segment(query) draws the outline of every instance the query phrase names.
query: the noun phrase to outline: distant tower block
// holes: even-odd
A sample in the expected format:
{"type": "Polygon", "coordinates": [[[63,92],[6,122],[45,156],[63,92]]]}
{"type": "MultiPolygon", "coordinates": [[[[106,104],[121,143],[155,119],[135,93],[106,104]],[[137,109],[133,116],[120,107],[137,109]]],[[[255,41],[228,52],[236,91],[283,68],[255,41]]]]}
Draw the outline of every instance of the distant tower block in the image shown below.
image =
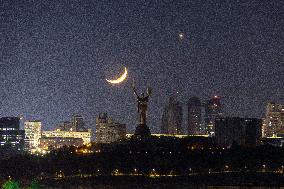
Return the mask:
{"type": "Polygon", "coordinates": [[[208,100],[205,106],[205,121],[207,134],[214,136],[215,134],[215,119],[223,116],[223,108],[220,101],[221,101],[220,97],[218,96],[213,96],[212,98],[208,100]]]}
{"type": "Polygon", "coordinates": [[[74,115],[72,118],[71,125],[72,123],[72,130],[75,131],[87,131],[87,128],[86,130],[85,125],[83,117],[80,115],[74,115]]]}
{"type": "Polygon", "coordinates": [[[114,122],[112,118],[110,117],[105,113],[101,113],[96,119],[96,142],[99,143],[110,143],[122,140],[126,137],[126,124],[123,124],[114,122]]]}
{"type": "Polygon", "coordinates": [[[196,97],[193,97],[189,99],[187,104],[188,108],[188,134],[191,135],[198,135],[203,134],[202,128],[201,125],[201,116],[202,108],[200,99],[196,97]]]}
{"type": "Polygon", "coordinates": [[[169,103],[164,109],[163,115],[162,115],[161,134],[165,134],[176,135],[183,134],[182,123],[183,114],[182,111],[182,107],[181,103],[177,101],[174,97],[170,97],[169,103]]]}
{"type": "Polygon", "coordinates": [[[32,120],[28,121],[25,121],[24,125],[25,135],[29,140],[29,149],[37,149],[39,145],[39,140],[41,137],[41,121],[37,120],[32,120]]]}
{"type": "Polygon", "coordinates": [[[282,104],[278,104],[273,102],[269,102],[266,107],[266,117],[264,121],[263,122],[264,127],[263,128],[263,133],[264,137],[269,137],[276,136],[280,134],[282,135],[284,132],[284,105],[282,104]]]}

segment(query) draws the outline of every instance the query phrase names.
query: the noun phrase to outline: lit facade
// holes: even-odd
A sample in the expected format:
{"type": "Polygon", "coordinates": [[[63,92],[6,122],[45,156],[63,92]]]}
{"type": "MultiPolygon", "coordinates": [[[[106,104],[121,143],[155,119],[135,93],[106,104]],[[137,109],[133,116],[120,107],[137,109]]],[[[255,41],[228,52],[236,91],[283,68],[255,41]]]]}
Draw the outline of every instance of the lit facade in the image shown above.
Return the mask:
{"type": "Polygon", "coordinates": [[[220,101],[220,97],[218,96],[213,96],[210,100],[209,99],[205,105],[205,116],[206,132],[208,135],[213,136],[215,135],[215,119],[220,117],[223,116],[223,108],[220,101]]]}
{"type": "Polygon", "coordinates": [[[6,145],[10,145],[18,150],[24,150],[25,142],[25,131],[19,129],[20,119],[21,118],[15,117],[4,117],[0,118],[0,145],[2,146],[6,145]]]}
{"type": "Polygon", "coordinates": [[[88,130],[84,132],[70,131],[62,131],[58,129],[57,130],[51,131],[42,131],[42,137],[49,138],[53,138],[51,137],[58,138],[81,138],[83,140],[83,144],[87,144],[91,142],[91,129],[88,129],[88,130]]]}
{"type": "Polygon", "coordinates": [[[25,136],[28,140],[28,148],[30,149],[34,149],[38,148],[39,144],[39,140],[41,137],[41,128],[42,126],[41,121],[36,120],[34,121],[25,121],[24,125],[25,135],[25,136]]]}
{"type": "Polygon", "coordinates": [[[265,137],[266,121],[266,119],[264,118],[262,118],[262,128],[261,129],[262,133],[262,137],[265,137]]]}
{"type": "Polygon", "coordinates": [[[118,141],[124,139],[126,136],[126,125],[124,124],[117,123],[113,122],[112,118],[108,117],[106,113],[102,113],[104,114],[100,114],[96,119],[96,142],[99,143],[110,143],[118,141]]]}
{"type": "Polygon", "coordinates": [[[82,138],[78,138],[60,137],[44,137],[40,139],[39,140],[39,148],[43,151],[49,151],[51,150],[60,148],[64,146],[68,146],[66,147],[73,146],[78,147],[83,145],[83,140],[82,138]]]}
{"type": "Polygon", "coordinates": [[[169,101],[169,103],[164,109],[164,111],[162,117],[161,130],[161,134],[167,134],[174,135],[178,135],[183,133],[182,124],[183,113],[182,110],[182,105],[172,97],[171,97],[169,101]]]}
{"type": "Polygon", "coordinates": [[[201,123],[201,113],[202,107],[201,102],[198,97],[194,97],[190,98],[187,104],[188,106],[188,134],[191,135],[198,135],[203,133],[203,129],[201,123]]]}
{"type": "Polygon", "coordinates": [[[263,129],[264,137],[269,137],[276,136],[277,134],[281,134],[284,133],[284,105],[280,104],[276,104],[276,103],[271,102],[267,104],[266,109],[266,115],[265,120],[263,125],[263,129]]]}
{"type": "Polygon", "coordinates": [[[260,143],[261,135],[261,131],[262,121],[261,119],[251,118],[228,117],[224,118],[216,118],[215,137],[217,144],[221,147],[229,148],[234,142],[239,145],[251,147],[258,145],[260,143]]]}

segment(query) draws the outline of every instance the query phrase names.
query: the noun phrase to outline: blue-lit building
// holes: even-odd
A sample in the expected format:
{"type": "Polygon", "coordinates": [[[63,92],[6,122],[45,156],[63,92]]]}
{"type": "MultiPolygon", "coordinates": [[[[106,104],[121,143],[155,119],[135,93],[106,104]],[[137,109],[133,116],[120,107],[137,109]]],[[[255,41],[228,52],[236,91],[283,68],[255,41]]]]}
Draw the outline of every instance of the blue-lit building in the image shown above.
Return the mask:
{"type": "Polygon", "coordinates": [[[6,146],[10,146],[18,150],[23,150],[25,145],[25,134],[24,130],[20,130],[20,118],[16,117],[4,117],[0,118],[0,145],[1,147],[6,146]]]}
{"type": "Polygon", "coordinates": [[[169,103],[164,109],[163,115],[162,115],[161,134],[163,134],[178,135],[183,134],[182,122],[183,120],[183,112],[181,103],[177,101],[174,97],[170,97],[169,102],[169,103]]]}

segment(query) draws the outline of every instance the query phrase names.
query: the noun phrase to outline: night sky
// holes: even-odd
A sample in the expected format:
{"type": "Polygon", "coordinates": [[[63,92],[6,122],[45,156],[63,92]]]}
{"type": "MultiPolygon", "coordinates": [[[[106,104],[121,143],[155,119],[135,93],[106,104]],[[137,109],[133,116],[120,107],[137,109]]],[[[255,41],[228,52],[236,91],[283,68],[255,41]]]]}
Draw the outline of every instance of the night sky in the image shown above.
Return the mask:
{"type": "Polygon", "coordinates": [[[53,1],[35,0],[0,0],[0,116],[17,116],[21,114],[27,119],[42,119],[44,129],[54,128],[57,123],[70,119],[73,114],[83,114],[90,128],[95,126],[94,118],[101,112],[106,112],[117,120],[127,124],[129,133],[134,131],[136,120],[136,104],[131,88],[132,79],[135,78],[138,90],[142,92],[150,85],[154,90],[149,106],[149,127],[154,132],[159,132],[162,111],[170,95],[176,96],[184,105],[188,98],[196,95],[204,101],[213,95],[221,96],[226,115],[233,116],[264,117],[266,103],[270,101],[284,103],[283,89],[284,73],[283,57],[284,25],[284,2],[279,0],[259,1],[219,1],[179,0],[165,1],[150,0],[146,1],[120,1],[68,0],[53,1]],[[104,80],[118,77],[123,71],[125,66],[129,69],[129,75],[126,82],[113,87],[104,80]]]}

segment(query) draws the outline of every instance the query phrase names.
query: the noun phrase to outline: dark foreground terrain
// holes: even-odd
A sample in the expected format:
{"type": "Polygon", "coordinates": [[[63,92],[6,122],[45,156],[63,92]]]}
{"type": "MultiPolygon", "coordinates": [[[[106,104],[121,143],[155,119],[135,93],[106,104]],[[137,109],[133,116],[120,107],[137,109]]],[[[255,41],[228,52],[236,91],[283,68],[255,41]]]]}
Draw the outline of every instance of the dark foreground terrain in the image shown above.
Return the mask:
{"type": "Polygon", "coordinates": [[[41,183],[43,188],[52,189],[79,189],[94,189],[92,188],[101,189],[153,189],[151,188],[160,189],[186,189],[190,188],[203,189],[216,189],[221,188],[238,189],[236,188],[253,189],[262,188],[277,189],[284,188],[284,174],[266,173],[244,173],[228,173],[204,175],[185,176],[163,177],[152,177],[152,178],[141,176],[101,176],[85,178],[68,178],[56,180],[52,179],[44,180],[41,183]]]}

